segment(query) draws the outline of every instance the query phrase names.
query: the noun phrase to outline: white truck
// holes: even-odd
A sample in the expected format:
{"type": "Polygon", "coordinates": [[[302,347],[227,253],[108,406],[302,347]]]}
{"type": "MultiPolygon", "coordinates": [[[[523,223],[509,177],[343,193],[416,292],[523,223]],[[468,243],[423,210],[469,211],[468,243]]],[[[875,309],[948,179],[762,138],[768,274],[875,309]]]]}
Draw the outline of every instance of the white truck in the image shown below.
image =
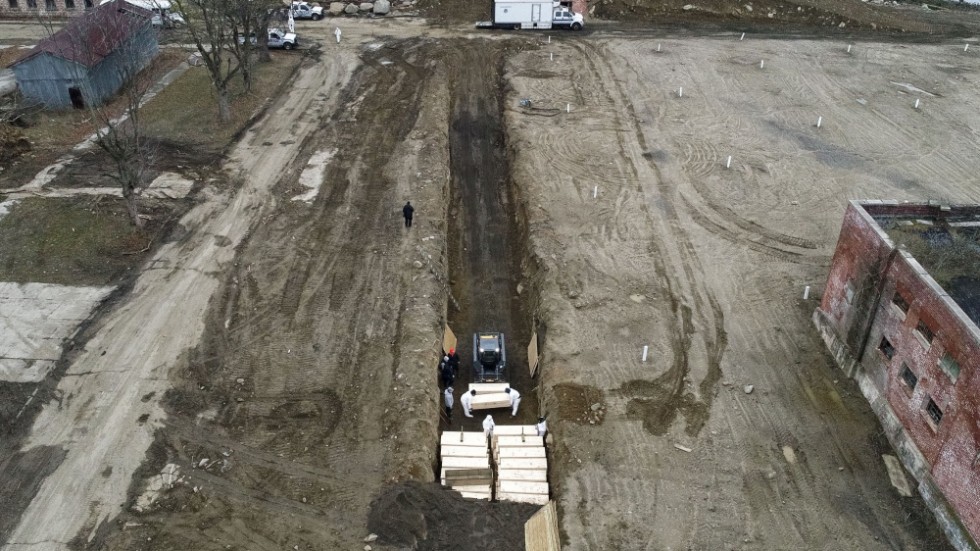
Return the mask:
{"type": "Polygon", "coordinates": [[[494,0],[493,4],[492,21],[477,22],[475,27],[483,29],[549,29],[566,28],[578,31],[584,27],[584,19],[581,14],[575,13],[558,2],[537,0],[494,0]]]}
{"type": "Polygon", "coordinates": [[[290,9],[291,9],[294,19],[298,20],[303,19],[309,19],[314,21],[318,21],[323,18],[323,8],[320,6],[313,6],[306,2],[293,2],[290,9]]]}

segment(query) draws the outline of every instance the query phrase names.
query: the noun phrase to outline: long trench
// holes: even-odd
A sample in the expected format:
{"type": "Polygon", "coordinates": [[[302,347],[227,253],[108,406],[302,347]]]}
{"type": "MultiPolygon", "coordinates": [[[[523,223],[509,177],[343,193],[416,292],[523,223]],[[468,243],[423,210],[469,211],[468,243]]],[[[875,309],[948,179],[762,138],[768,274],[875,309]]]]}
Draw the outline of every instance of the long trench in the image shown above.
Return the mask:
{"type": "Polygon", "coordinates": [[[504,378],[522,397],[516,419],[508,410],[498,409],[474,413],[474,419],[465,418],[458,407],[451,421],[443,418],[442,429],[481,430],[485,414],[491,414],[497,424],[530,424],[538,420],[538,401],[528,369],[527,346],[532,332],[518,288],[521,279],[520,264],[521,243],[517,225],[503,113],[505,98],[503,75],[505,47],[486,42],[482,47],[457,49],[458,59],[452,64],[458,72],[453,76],[450,133],[451,194],[449,212],[449,268],[452,292],[459,305],[458,309],[450,305],[447,321],[459,338],[460,371],[454,386],[457,402],[473,378],[473,333],[480,331],[501,332],[505,335],[507,366],[504,378]]]}

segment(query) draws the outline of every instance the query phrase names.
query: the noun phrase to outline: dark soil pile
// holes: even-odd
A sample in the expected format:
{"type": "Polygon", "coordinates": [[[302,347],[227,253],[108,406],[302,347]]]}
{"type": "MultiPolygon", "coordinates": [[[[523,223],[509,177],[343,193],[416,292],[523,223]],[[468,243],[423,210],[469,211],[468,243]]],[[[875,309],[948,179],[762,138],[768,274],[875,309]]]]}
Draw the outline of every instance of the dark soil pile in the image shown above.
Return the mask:
{"type": "Polygon", "coordinates": [[[368,521],[368,529],[377,535],[382,543],[420,550],[475,549],[490,551],[514,551],[524,549],[523,523],[541,507],[534,505],[503,502],[490,503],[485,501],[464,499],[456,492],[432,483],[407,482],[386,487],[372,503],[368,521]]]}

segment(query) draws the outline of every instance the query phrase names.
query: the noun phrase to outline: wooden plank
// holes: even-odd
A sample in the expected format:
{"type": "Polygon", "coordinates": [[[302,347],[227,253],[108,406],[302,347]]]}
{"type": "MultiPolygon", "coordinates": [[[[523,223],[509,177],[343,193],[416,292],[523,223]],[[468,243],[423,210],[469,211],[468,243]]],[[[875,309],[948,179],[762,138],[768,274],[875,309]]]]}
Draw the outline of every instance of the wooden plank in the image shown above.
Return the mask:
{"type": "Polygon", "coordinates": [[[448,351],[457,347],[457,338],[451,328],[447,325],[444,330],[443,343],[443,350],[444,354],[448,354],[448,351]]]}
{"type": "Polygon", "coordinates": [[[486,448],[478,446],[442,446],[440,449],[440,455],[443,457],[484,457],[488,456],[488,452],[486,448]]]}
{"type": "Polygon", "coordinates": [[[473,485],[452,485],[451,488],[462,493],[463,492],[485,494],[489,496],[491,492],[490,484],[477,484],[473,485]]]}
{"type": "Polygon", "coordinates": [[[507,480],[518,481],[530,481],[547,482],[547,470],[511,469],[502,469],[498,469],[497,478],[501,481],[507,480]]]}
{"type": "Polygon", "coordinates": [[[495,426],[494,433],[494,447],[544,447],[544,438],[533,434],[524,436],[519,436],[497,435],[495,426]]]}
{"type": "Polygon", "coordinates": [[[503,493],[497,492],[497,499],[499,500],[544,505],[549,502],[549,498],[547,495],[539,494],[525,494],[503,493]]]}
{"type": "Polygon", "coordinates": [[[442,459],[442,466],[446,468],[468,469],[483,468],[489,468],[489,458],[459,457],[447,457],[442,459]]]}
{"type": "Polygon", "coordinates": [[[482,469],[451,469],[443,468],[441,474],[441,483],[448,486],[469,485],[477,485],[477,484],[489,486],[492,482],[492,474],[490,468],[482,469]]]}
{"type": "Polygon", "coordinates": [[[477,499],[490,500],[490,492],[485,493],[479,492],[460,492],[461,496],[465,498],[472,499],[477,499]]]}
{"type": "Polygon", "coordinates": [[[557,513],[554,501],[550,501],[525,523],[525,551],[560,551],[561,547],[557,513]]]}
{"type": "Polygon", "coordinates": [[[537,435],[536,428],[534,425],[496,425],[494,428],[494,436],[504,436],[521,435],[523,430],[523,435],[537,435]]]}
{"type": "Polygon", "coordinates": [[[545,449],[542,447],[504,447],[495,449],[495,456],[502,459],[509,458],[546,458],[545,449]]]}
{"type": "Polygon", "coordinates": [[[478,394],[472,398],[471,407],[472,410],[480,410],[510,407],[510,398],[508,394],[504,393],[493,393],[489,394],[478,394]]]}
{"type": "Polygon", "coordinates": [[[546,458],[500,458],[497,462],[499,470],[500,469],[542,470],[547,470],[548,467],[546,458]]]}
{"type": "Polygon", "coordinates": [[[470,383],[468,389],[471,390],[476,390],[477,395],[486,394],[504,393],[504,389],[509,388],[511,384],[507,383],[470,383]]]}
{"type": "Polygon", "coordinates": [[[497,486],[498,492],[522,494],[541,494],[548,495],[550,488],[548,482],[532,481],[499,480],[497,486]]]}
{"type": "Polygon", "coordinates": [[[527,349],[527,356],[529,363],[530,377],[532,378],[535,376],[539,361],[538,345],[536,332],[533,332],[527,349]]]}
{"type": "Polygon", "coordinates": [[[442,478],[450,478],[454,479],[473,478],[480,477],[490,479],[492,476],[492,472],[489,468],[485,469],[481,468],[475,469],[448,469],[442,468],[442,478]]]}
{"type": "Polygon", "coordinates": [[[462,432],[462,442],[460,439],[460,432],[448,431],[444,431],[439,439],[442,446],[480,446],[487,449],[487,436],[482,432],[462,432]]]}

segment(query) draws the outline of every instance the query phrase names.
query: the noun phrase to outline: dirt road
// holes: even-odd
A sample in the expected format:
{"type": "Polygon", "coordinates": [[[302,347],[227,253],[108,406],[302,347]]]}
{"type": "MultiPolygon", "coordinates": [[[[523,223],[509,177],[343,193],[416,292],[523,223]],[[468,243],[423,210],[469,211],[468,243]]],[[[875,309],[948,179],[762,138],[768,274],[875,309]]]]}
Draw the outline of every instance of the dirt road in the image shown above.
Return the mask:
{"type": "Polygon", "coordinates": [[[29,473],[23,483],[36,491],[25,510],[5,510],[5,526],[17,526],[8,535],[6,549],[61,549],[76,538],[86,542],[121,512],[129,488],[165,416],[159,401],[171,386],[168,375],[185,367],[181,360],[199,344],[204,328],[204,315],[245,234],[263,213],[269,191],[278,180],[279,171],[295,157],[297,150],[288,145],[312,132],[319,118],[315,114],[337,97],[328,93],[350,76],[350,60],[339,55],[335,63],[310,65],[302,70],[292,91],[266,119],[270,121],[238,145],[229,168],[242,174],[242,189],[232,196],[214,195],[185,216],[180,225],[188,237],[163,245],[127,296],[92,327],[84,350],[78,352],[51,398],[37,416],[20,452],[8,459],[8,469],[29,473]],[[295,113],[288,119],[276,120],[283,111],[295,113]]]}

